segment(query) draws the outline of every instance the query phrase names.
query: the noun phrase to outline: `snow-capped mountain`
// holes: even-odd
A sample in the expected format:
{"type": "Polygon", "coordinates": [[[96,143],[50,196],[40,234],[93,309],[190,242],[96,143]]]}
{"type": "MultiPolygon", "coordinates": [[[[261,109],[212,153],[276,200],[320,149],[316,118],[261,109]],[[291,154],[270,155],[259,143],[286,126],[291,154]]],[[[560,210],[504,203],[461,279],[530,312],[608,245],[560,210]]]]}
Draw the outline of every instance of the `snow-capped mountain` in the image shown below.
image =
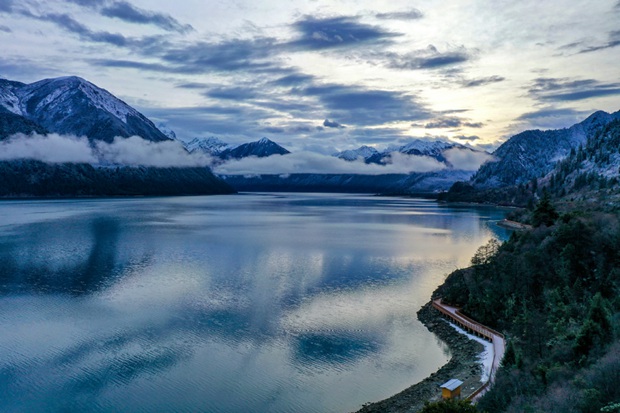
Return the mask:
{"type": "Polygon", "coordinates": [[[72,76],[43,80],[30,84],[4,80],[0,80],[0,106],[9,112],[35,123],[49,132],[86,136],[90,139],[111,142],[115,136],[129,137],[136,134],[149,141],[164,141],[169,139],[150,120],[133,108],[107,91],[79,77],[72,76]]]}
{"type": "Polygon", "coordinates": [[[334,154],[335,157],[348,161],[354,161],[359,159],[363,159],[365,161],[372,156],[379,154],[379,153],[375,148],[364,145],[356,149],[350,150],[345,150],[334,154]]]}
{"type": "Polygon", "coordinates": [[[444,141],[439,139],[429,140],[416,139],[411,142],[399,148],[398,152],[409,155],[437,157],[441,156],[444,151],[450,149],[457,147],[464,149],[466,147],[457,143],[444,141]]]}
{"type": "Polygon", "coordinates": [[[552,172],[541,180],[541,184],[547,184],[550,190],[560,194],[581,191],[588,191],[611,188],[615,187],[617,192],[620,176],[620,154],[618,150],[620,146],[620,116],[618,119],[608,123],[595,133],[589,136],[586,143],[577,150],[573,149],[567,157],[556,164],[552,172]]]}
{"type": "Polygon", "coordinates": [[[362,159],[367,163],[384,164],[390,162],[390,157],[396,152],[407,155],[418,156],[431,157],[449,166],[451,166],[445,157],[443,152],[454,148],[472,151],[476,151],[475,149],[453,142],[445,141],[437,139],[433,140],[415,139],[405,145],[399,146],[391,146],[381,152],[372,147],[364,146],[354,150],[347,150],[334,154],[333,156],[349,161],[353,161],[358,159],[362,159]]]}
{"type": "Polygon", "coordinates": [[[165,124],[161,123],[157,125],[157,128],[166,136],[170,139],[173,140],[178,140],[176,133],[165,124]]]}
{"type": "Polygon", "coordinates": [[[225,150],[232,148],[232,146],[216,137],[210,137],[206,138],[195,138],[188,142],[182,142],[186,150],[191,153],[198,152],[202,152],[209,155],[217,156],[225,150]]]}
{"type": "Polygon", "coordinates": [[[549,173],[557,162],[567,157],[573,149],[585,144],[588,137],[615,119],[620,119],[620,111],[610,114],[599,110],[591,115],[585,120],[566,129],[552,130],[529,130],[515,135],[499,147],[493,154],[497,161],[484,164],[472,179],[474,185],[481,188],[509,186],[526,182],[549,173]]]}
{"type": "Polygon", "coordinates": [[[223,150],[219,155],[220,158],[225,160],[232,159],[240,159],[251,156],[262,157],[266,157],[277,154],[282,155],[289,154],[289,151],[276,143],[267,138],[263,138],[258,141],[243,144],[236,147],[223,150]]]}

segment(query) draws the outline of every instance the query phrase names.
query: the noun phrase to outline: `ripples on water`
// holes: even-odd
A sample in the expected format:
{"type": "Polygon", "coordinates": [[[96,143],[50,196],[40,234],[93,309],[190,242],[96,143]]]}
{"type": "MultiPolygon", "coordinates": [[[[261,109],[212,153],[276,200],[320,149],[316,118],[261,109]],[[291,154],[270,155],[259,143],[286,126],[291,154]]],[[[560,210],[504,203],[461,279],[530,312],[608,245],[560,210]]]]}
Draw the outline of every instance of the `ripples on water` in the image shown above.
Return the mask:
{"type": "Polygon", "coordinates": [[[493,223],[503,217],[503,212],[492,208],[449,207],[422,200],[341,195],[256,194],[236,196],[59,201],[4,201],[0,203],[0,406],[1,412],[173,412],[345,412],[359,408],[363,402],[384,398],[427,376],[449,358],[443,346],[417,320],[415,314],[448,272],[467,264],[476,249],[491,237],[506,237],[493,223]]]}

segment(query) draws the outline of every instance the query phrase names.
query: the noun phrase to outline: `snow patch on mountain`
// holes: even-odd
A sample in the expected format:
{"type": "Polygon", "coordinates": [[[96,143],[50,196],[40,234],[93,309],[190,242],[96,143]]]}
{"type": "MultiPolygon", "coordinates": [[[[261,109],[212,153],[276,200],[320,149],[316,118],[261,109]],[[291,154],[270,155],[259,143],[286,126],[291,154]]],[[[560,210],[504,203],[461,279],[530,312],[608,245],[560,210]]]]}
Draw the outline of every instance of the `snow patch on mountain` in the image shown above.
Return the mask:
{"type": "Polygon", "coordinates": [[[78,91],[83,93],[93,106],[111,114],[124,123],[127,123],[129,114],[138,117],[140,113],[121,100],[114,96],[106,90],[98,87],[91,83],[81,78],[73,76],[50,79],[45,79],[25,86],[16,92],[20,98],[20,105],[23,113],[37,112],[44,109],[50,104],[59,105],[63,105],[68,112],[72,111],[72,99],[78,91]],[[51,89],[51,91],[46,93],[42,99],[38,100],[39,94],[42,90],[46,91],[51,89]],[[30,102],[34,100],[37,104],[32,108],[30,102]]]}
{"type": "Polygon", "coordinates": [[[216,137],[211,137],[205,138],[197,137],[188,142],[182,142],[186,150],[191,153],[198,152],[202,152],[214,156],[218,155],[225,150],[233,148],[231,145],[223,141],[216,137]]]}
{"type": "Polygon", "coordinates": [[[360,158],[365,160],[369,158],[374,155],[379,154],[379,152],[375,148],[364,145],[356,149],[349,150],[345,150],[340,152],[335,153],[333,156],[348,161],[354,161],[360,159],[360,158]]]}

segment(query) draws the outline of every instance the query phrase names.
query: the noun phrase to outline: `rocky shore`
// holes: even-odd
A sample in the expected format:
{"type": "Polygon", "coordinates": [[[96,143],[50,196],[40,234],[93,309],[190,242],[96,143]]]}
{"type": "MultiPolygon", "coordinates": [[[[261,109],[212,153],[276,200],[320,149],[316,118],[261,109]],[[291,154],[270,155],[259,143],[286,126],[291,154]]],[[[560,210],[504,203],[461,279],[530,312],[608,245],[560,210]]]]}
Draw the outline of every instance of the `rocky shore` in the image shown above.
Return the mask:
{"type": "Polygon", "coordinates": [[[482,369],[478,361],[478,356],[485,349],[481,344],[457,332],[445,321],[437,310],[433,309],[430,301],[418,311],[418,318],[429,330],[446,343],[452,356],[449,362],[420,383],[416,384],[385,400],[364,405],[357,413],[414,413],[420,410],[424,405],[425,401],[435,401],[441,399],[441,391],[439,386],[452,378],[456,378],[464,382],[462,390],[464,395],[468,395],[481,386],[481,379],[482,369]]]}

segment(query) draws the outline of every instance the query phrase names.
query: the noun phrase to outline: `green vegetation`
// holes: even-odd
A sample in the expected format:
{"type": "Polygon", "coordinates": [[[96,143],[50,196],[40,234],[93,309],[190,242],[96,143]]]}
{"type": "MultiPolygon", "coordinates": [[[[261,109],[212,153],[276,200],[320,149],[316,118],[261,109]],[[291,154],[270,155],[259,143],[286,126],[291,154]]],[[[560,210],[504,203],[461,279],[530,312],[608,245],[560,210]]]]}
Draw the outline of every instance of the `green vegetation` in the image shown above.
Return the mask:
{"type": "Polygon", "coordinates": [[[620,214],[614,212],[565,210],[561,215],[556,211],[550,195],[545,192],[527,219],[536,227],[529,231],[513,233],[510,240],[501,245],[493,241],[479,250],[472,260],[472,267],[454,272],[436,292],[448,302],[462,307],[464,312],[484,324],[504,332],[508,340],[506,354],[492,390],[484,396],[477,406],[480,410],[490,412],[585,412],[617,411],[620,400],[620,293],[620,214]]]}

